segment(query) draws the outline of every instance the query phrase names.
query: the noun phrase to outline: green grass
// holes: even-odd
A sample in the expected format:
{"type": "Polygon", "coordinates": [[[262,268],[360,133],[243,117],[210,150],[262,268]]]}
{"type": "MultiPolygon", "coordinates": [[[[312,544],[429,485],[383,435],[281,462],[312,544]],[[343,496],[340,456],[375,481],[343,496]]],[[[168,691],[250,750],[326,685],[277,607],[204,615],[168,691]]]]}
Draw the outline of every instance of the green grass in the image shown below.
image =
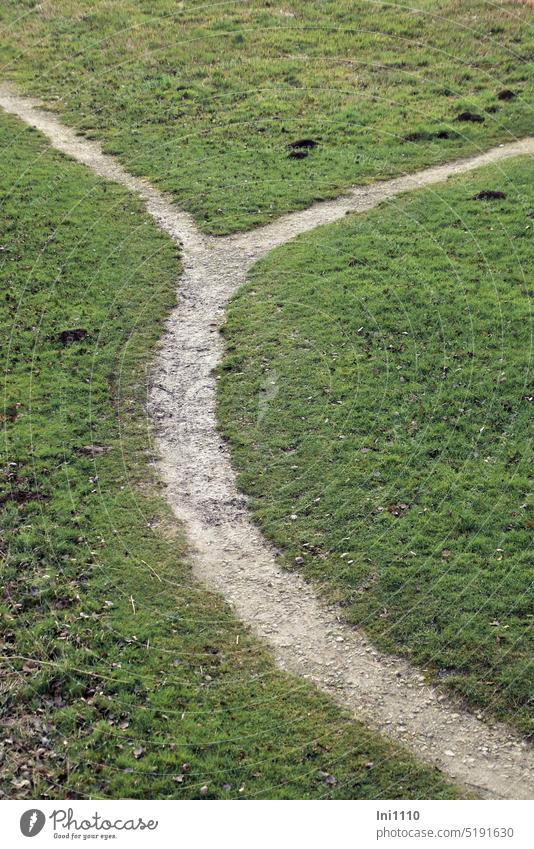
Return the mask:
{"type": "Polygon", "coordinates": [[[172,0],[60,0],[5,0],[0,11],[2,31],[1,76],[40,96],[82,132],[103,142],[107,152],[118,154],[127,167],[170,191],[208,233],[224,233],[258,224],[285,212],[337,194],[351,183],[363,183],[465,155],[531,132],[533,16],[529,6],[473,0],[420,0],[406,4],[336,0],[304,0],[203,3],[193,0],[177,3],[172,0]],[[304,160],[288,159],[287,143],[305,135],[319,140],[319,146],[304,160]],[[483,123],[459,123],[456,116],[467,110],[481,115],[483,123]],[[518,95],[510,101],[499,100],[496,95],[506,87],[518,95]]]}
{"type": "Polygon", "coordinates": [[[518,159],[474,173],[438,187],[403,196],[368,213],[312,232],[271,253],[252,271],[248,284],[232,301],[225,329],[227,350],[219,381],[219,413],[223,431],[230,441],[241,487],[250,495],[255,518],[269,538],[279,546],[289,568],[300,568],[342,607],[345,619],[363,626],[379,645],[423,665],[475,707],[505,718],[525,732],[532,731],[532,534],[534,527],[532,445],[532,275],[532,160],[518,159]],[[505,191],[506,199],[482,201],[472,197],[485,189],[505,191]]]}
{"type": "Polygon", "coordinates": [[[217,597],[194,585],[183,557],[184,545],[150,475],[151,439],[143,409],[151,351],[174,299],[178,262],[174,246],[145,215],[138,200],[50,150],[38,133],[5,116],[0,118],[1,263],[2,288],[1,311],[3,388],[0,511],[2,712],[1,791],[6,797],[263,798],[452,798],[458,793],[434,771],[423,767],[352,720],[306,684],[277,672],[268,656],[217,597]],[[70,342],[61,333],[85,329],[86,337],[70,342]],[[95,444],[106,449],[92,456],[95,444]]]}

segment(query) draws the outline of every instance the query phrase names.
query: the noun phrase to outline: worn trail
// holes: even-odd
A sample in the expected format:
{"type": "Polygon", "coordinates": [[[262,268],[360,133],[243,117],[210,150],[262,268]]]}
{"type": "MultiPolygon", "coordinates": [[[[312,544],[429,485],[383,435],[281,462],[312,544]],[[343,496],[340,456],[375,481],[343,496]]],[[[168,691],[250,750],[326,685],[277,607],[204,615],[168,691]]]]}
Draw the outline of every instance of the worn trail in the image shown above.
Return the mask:
{"type": "Polygon", "coordinates": [[[179,283],[179,303],[169,318],[153,375],[149,406],[156,423],[161,475],[167,484],[167,495],[176,515],[187,528],[194,574],[224,595],[241,618],[270,645],[280,667],[312,681],[335,700],[387,736],[404,744],[421,759],[442,768],[449,776],[488,798],[534,798],[534,755],[524,742],[504,725],[485,723],[426,682],[420,672],[398,658],[379,653],[362,633],[339,622],[335,612],[322,605],[310,584],[278,567],[273,551],[248,517],[246,499],[238,492],[226,447],[216,429],[214,368],[222,355],[222,342],[218,330],[228,300],[243,282],[250,267],[269,250],[310,229],[334,221],[350,211],[364,212],[382,201],[412,189],[437,183],[451,176],[517,155],[534,153],[534,137],[498,147],[478,156],[363,188],[355,188],[342,197],[286,216],[262,228],[224,238],[202,236],[190,217],[143,180],[129,175],[113,158],[103,154],[96,143],[83,140],[32,101],[0,86],[0,106],[41,130],[57,148],[106,178],[124,185],[143,199],[148,211],[182,248],[183,271],[179,283]]]}

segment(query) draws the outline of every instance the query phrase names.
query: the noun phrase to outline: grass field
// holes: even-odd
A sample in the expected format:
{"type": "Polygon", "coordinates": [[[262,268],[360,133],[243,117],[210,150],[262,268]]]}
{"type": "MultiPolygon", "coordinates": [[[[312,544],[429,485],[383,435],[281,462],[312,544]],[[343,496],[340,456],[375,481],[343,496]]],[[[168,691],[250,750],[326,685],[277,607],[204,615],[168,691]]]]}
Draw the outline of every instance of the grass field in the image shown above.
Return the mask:
{"type": "Polygon", "coordinates": [[[125,0],[81,2],[77,0],[5,0],[0,9],[2,78],[14,81],[26,92],[37,94],[88,136],[100,139],[108,152],[117,153],[128,168],[170,191],[208,233],[222,233],[249,227],[320,198],[333,196],[352,183],[363,183],[474,152],[528,133],[532,126],[532,7],[505,2],[442,0],[417,0],[408,5],[354,0],[255,0],[211,3],[125,0]],[[307,136],[319,143],[304,159],[290,158],[287,144],[307,136]],[[471,122],[457,120],[465,112],[475,117],[471,122]]]}
{"type": "Polygon", "coordinates": [[[530,267],[533,228],[532,161],[520,158],[455,179],[445,185],[404,196],[369,213],[314,231],[275,251],[255,267],[245,288],[232,301],[225,329],[226,355],[219,379],[219,412],[223,430],[230,441],[241,487],[251,496],[251,507],[265,534],[279,546],[288,568],[300,568],[343,608],[345,619],[363,626],[379,645],[425,666],[478,709],[503,717],[525,732],[532,732],[532,532],[534,528],[532,453],[532,279],[530,267]],[[501,197],[474,197],[488,191],[503,193],[501,197]]]}
{"type": "Polygon", "coordinates": [[[450,798],[456,793],[436,772],[422,767],[337,710],[305,684],[278,673],[269,658],[219,600],[194,584],[183,558],[184,544],[159,496],[150,472],[150,434],[143,410],[148,362],[164,316],[174,302],[178,261],[174,246],[144,214],[139,202],[117,186],[105,183],[48,148],[39,134],[4,116],[0,117],[1,265],[3,292],[0,307],[3,334],[2,477],[0,492],[1,634],[3,740],[0,749],[1,793],[8,797],[263,798],[450,798]]]}
{"type": "MultiPolygon", "coordinates": [[[[184,538],[166,507],[153,469],[152,436],[145,409],[148,370],[164,319],[174,303],[179,260],[174,246],[145,214],[138,200],[50,150],[40,135],[0,113],[0,244],[3,395],[0,497],[1,653],[0,709],[7,729],[0,742],[0,794],[9,798],[453,798],[462,792],[346,715],[304,682],[284,675],[219,598],[191,581],[184,538]]],[[[479,709],[532,733],[532,455],[532,284],[527,272],[533,227],[532,164],[522,159],[408,196],[305,236],[267,256],[232,303],[225,329],[227,353],[219,374],[219,415],[256,520],[278,547],[286,567],[300,569],[382,648],[406,655],[479,709]],[[474,200],[485,189],[506,196],[474,200]]],[[[221,234],[249,228],[342,190],[483,150],[532,132],[532,7],[508,2],[417,0],[409,5],[357,0],[234,0],[216,3],[164,0],[5,0],[0,5],[0,79],[41,98],[67,122],[120,158],[125,167],[171,193],[207,233],[221,234]],[[314,144],[293,157],[290,142],[305,138],[314,144]]]]}

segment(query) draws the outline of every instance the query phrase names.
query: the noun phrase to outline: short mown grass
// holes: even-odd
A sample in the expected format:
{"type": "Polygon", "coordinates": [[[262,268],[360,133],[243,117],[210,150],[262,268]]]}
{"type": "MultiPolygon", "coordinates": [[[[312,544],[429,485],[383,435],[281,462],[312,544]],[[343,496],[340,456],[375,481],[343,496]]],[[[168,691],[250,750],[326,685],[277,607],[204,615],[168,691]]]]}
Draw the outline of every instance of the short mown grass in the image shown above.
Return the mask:
{"type": "Polygon", "coordinates": [[[230,0],[214,3],[167,0],[4,0],[0,9],[0,76],[39,96],[80,131],[103,142],[106,151],[117,154],[130,170],[150,178],[193,213],[202,229],[215,234],[248,228],[318,199],[334,196],[352,183],[364,183],[466,155],[532,132],[532,84],[533,10],[527,6],[483,0],[419,0],[405,4],[356,0],[230,0]],[[319,143],[304,159],[289,158],[288,143],[308,136],[319,143]],[[471,112],[471,122],[457,119],[471,112]]]}
{"type": "Polygon", "coordinates": [[[225,329],[226,355],[219,374],[219,412],[223,430],[230,441],[241,487],[250,495],[253,512],[264,533],[279,546],[286,563],[320,584],[348,621],[362,626],[383,649],[404,654],[467,699],[474,708],[505,718],[526,733],[532,731],[533,662],[532,535],[534,529],[532,443],[532,238],[533,229],[532,160],[520,158],[394,200],[370,212],[312,232],[275,251],[253,269],[247,286],[232,300],[225,329]]]}
{"type": "Polygon", "coordinates": [[[0,117],[1,268],[2,446],[0,493],[0,568],[1,706],[0,789],[5,798],[101,798],[450,798],[458,793],[436,772],[422,766],[348,717],[304,683],[277,672],[266,653],[217,597],[193,584],[184,556],[184,540],[164,505],[150,471],[151,441],[144,411],[148,368],[164,317],[173,304],[179,263],[174,246],[144,213],[140,203],[121,188],[104,182],[48,148],[38,133],[5,116],[0,117]]]}

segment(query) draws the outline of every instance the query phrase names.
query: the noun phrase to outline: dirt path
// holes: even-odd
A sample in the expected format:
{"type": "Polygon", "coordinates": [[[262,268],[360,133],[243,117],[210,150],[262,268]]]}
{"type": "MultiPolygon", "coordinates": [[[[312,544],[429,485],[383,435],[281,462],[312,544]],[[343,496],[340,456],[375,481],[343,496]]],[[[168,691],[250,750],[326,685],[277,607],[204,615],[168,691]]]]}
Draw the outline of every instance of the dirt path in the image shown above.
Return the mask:
{"type": "Polygon", "coordinates": [[[268,251],[307,230],[342,217],[348,211],[366,211],[383,200],[417,187],[426,186],[480,166],[524,153],[534,154],[534,138],[496,148],[479,156],[350,192],[338,200],[315,205],[251,232],[219,239],[200,235],[191,218],[143,180],[130,176],[114,159],[103,154],[97,144],[82,139],[32,102],[0,86],[0,106],[41,130],[56,147],[104,177],[117,182],[140,195],[153,218],[182,248],[184,270],[179,283],[181,301],[170,317],[161,346],[150,393],[150,410],[156,421],[161,474],[167,485],[167,496],[177,517],[187,526],[194,574],[224,595],[244,622],[269,644],[280,667],[312,681],[340,704],[395,741],[400,741],[422,760],[438,766],[456,781],[475,789],[481,796],[496,798],[534,798],[534,755],[524,742],[503,725],[487,725],[427,683],[421,673],[400,659],[379,653],[361,632],[343,625],[299,576],[282,571],[275,562],[274,553],[247,516],[246,500],[238,491],[226,448],[216,430],[213,370],[223,351],[218,329],[228,299],[244,281],[249,267],[268,251]]]}

